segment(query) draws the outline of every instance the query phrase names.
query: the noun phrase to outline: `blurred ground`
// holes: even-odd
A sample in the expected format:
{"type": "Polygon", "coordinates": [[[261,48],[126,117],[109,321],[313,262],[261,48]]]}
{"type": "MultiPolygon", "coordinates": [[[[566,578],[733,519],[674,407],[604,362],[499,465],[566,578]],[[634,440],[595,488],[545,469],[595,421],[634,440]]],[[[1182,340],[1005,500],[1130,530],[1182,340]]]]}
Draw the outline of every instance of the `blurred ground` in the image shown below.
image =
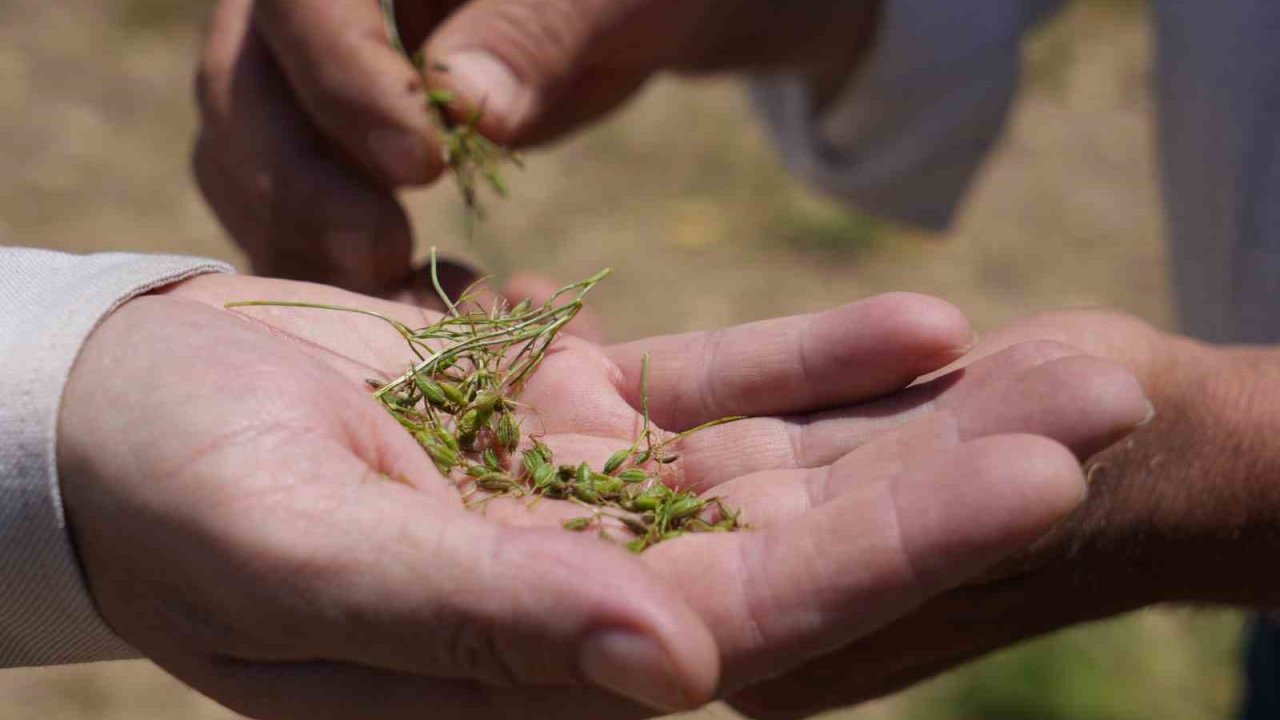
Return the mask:
{"type": "MultiPolygon", "coordinates": [[[[983,328],[1041,308],[1104,303],[1170,326],[1149,111],[1148,44],[1141,4],[1097,0],[1077,5],[1033,42],[1023,98],[1004,141],[973,191],[958,226],[944,237],[926,237],[850,214],[812,195],[781,173],[737,88],[724,82],[661,82],[606,125],[549,152],[532,155],[527,173],[511,178],[515,196],[493,212],[482,234],[517,266],[572,280],[608,265],[618,270],[594,303],[616,338],[707,327],[834,305],[882,291],[912,288],[956,301],[983,328]]],[[[0,10],[0,198],[0,242],[81,251],[112,249],[168,251],[238,259],[201,203],[187,175],[187,152],[194,120],[188,82],[204,5],[194,0],[5,0],[0,10]]],[[[1157,610],[1039,640],[890,699],[834,716],[848,720],[1140,720],[1208,720],[1228,717],[1236,696],[1239,619],[1232,613],[1157,610]]],[[[142,662],[63,669],[0,672],[0,717],[38,720],[144,720],[233,717],[142,662]]],[[[458,203],[449,188],[410,195],[421,243],[464,254],[458,203]]]]}

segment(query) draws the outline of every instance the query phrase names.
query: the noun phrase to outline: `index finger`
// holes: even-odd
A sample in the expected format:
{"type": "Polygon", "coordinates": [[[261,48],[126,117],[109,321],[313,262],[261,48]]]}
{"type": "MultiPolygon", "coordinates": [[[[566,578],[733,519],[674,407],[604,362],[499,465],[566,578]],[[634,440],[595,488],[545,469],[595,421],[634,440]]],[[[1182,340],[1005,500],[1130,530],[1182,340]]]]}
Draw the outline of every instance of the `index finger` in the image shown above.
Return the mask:
{"type": "Polygon", "coordinates": [[[650,353],[649,404],[654,421],[667,430],[680,430],[729,415],[769,415],[806,412],[872,399],[903,388],[919,376],[937,370],[962,356],[975,340],[966,318],[958,309],[942,300],[913,293],[890,293],[820,313],[763,321],[715,331],[646,339],[610,347],[608,353],[623,373],[618,388],[633,406],[639,406],[641,368],[645,352],[650,353]]]}

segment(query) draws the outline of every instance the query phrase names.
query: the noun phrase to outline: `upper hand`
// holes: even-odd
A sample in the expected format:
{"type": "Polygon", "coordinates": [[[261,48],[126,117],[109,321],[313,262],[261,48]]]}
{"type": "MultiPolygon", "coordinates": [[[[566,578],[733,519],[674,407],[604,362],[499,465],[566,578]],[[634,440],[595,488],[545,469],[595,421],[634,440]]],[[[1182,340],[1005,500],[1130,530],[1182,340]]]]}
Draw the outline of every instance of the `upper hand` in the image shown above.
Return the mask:
{"type": "MultiPolygon", "coordinates": [[[[409,282],[412,235],[407,217],[394,195],[396,188],[430,182],[444,169],[435,127],[426,107],[425,80],[391,44],[375,0],[222,0],[213,16],[198,81],[202,122],[194,160],[198,183],[222,223],[245,250],[259,273],[335,284],[364,293],[389,296],[409,282]]],[[[877,2],[813,0],[783,4],[754,0],[398,0],[399,27],[407,47],[425,46],[427,57],[450,68],[429,78],[432,87],[453,89],[458,97],[458,119],[483,108],[482,131],[494,141],[515,146],[544,142],[588,123],[625,101],[657,71],[729,69],[793,70],[824,80],[842,78],[868,41],[877,2]]]]}

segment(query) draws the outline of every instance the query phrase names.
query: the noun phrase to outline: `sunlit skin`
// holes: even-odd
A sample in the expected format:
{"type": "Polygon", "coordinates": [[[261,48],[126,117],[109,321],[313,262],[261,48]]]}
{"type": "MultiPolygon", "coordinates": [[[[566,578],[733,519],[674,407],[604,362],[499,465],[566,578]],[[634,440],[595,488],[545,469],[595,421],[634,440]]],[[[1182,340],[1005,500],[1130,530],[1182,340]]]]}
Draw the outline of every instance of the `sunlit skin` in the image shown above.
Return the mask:
{"type": "Polygon", "coordinates": [[[1080,502],[1085,488],[1076,460],[1132,430],[1150,411],[1138,383],[1119,367],[1052,343],[1016,347],[921,387],[897,393],[916,378],[954,362],[973,337],[961,315],[943,302],[914,295],[883,296],[832,311],[719,331],[605,346],[566,336],[527,387],[525,426],[565,456],[599,461],[630,442],[637,428],[640,357],[652,353],[651,401],[655,423],[671,432],[729,413],[754,416],[684,442],[677,481],[724,497],[753,526],[749,532],[680,538],[636,556],[607,541],[559,527],[582,509],[553,501],[497,500],[471,513],[410,437],[369,396],[363,378],[404,371],[404,341],[376,320],[346,314],[281,308],[222,309],[230,300],[271,299],[367,307],[419,324],[424,311],[307,284],[211,275],[126,304],[95,332],[74,371],[63,408],[59,457],[68,515],[98,606],[116,632],[177,676],[234,709],[266,718],[416,717],[428,706],[439,717],[642,716],[653,712],[609,694],[568,688],[592,684],[662,708],[695,706],[865,635],[948,588],[967,581],[1046,532],[1080,502]],[[583,637],[601,628],[619,631],[603,647],[585,648],[583,637]]]}

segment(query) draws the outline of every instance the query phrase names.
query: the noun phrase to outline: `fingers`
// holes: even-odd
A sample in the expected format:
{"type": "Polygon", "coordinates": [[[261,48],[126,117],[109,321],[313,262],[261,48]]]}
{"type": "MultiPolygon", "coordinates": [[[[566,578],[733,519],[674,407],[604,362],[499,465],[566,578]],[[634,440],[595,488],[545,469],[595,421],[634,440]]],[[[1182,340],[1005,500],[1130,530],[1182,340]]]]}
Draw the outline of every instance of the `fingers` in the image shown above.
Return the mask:
{"type": "Polygon", "coordinates": [[[610,347],[610,355],[624,373],[620,390],[638,408],[642,356],[650,352],[650,406],[656,423],[669,430],[679,430],[728,415],[768,415],[804,412],[868,400],[899,390],[916,378],[954,361],[972,343],[973,335],[963,315],[949,303],[922,295],[894,292],[826,312],[749,324],[718,331],[648,339],[610,347]]]}
{"type": "Polygon", "coordinates": [[[654,714],[623,699],[598,691],[564,688],[498,688],[470,682],[426,678],[337,663],[262,664],[214,659],[196,661],[175,671],[180,679],[236,711],[261,720],[363,720],[373,715],[382,720],[420,720],[426,716],[440,720],[535,719],[554,717],[566,720],[603,718],[638,719],[654,714]]]}
{"type": "Polygon", "coordinates": [[[634,91],[657,67],[657,57],[662,45],[647,37],[638,37],[627,19],[639,3],[629,0],[610,2],[567,0],[474,0],[465,4],[427,41],[427,56],[448,68],[437,79],[455,91],[470,109],[483,109],[482,130],[497,141],[510,143],[545,139],[605,112],[634,91]],[[625,27],[630,41],[621,46],[639,57],[625,63],[611,62],[608,70],[585,82],[598,62],[617,61],[620,53],[605,44],[612,32],[625,27]]]}
{"type": "MultiPolygon", "coordinates": [[[[271,663],[328,659],[423,677],[464,679],[499,685],[591,685],[664,710],[693,708],[710,700],[719,674],[716,650],[707,628],[679,596],[653,578],[633,556],[607,543],[553,529],[502,528],[411,487],[443,482],[425,466],[411,438],[389,430],[381,447],[360,450],[385,459],[375,468],[336,445],[285,436],[255,452],[264,498],[238,498],[233,512],[201,519],[195,548],[184,555],[200,573],[186,603],[189,615],[219,619],[212,626],[229,629],[201,637],[202,654],[271,663]],[[266,492],[290,476],[298,479],[287,491],[266,492]]],[[[225,461],[216,450],[205,462],[219,463],[219,472],[255,473],[252,462],[225,461]]],[[[163,645],[143,650],[163,661],[173,653],[163,645]]],[[[377,426],[379,418],[358,418],[356,424],[377,426]]]]}
{"type": "Polygon", "coordinates": [[[998,436],[965,443],[919,467],[884,480],[859,486],[796,521],[756,533],[686,538],[651,550],[642,557],[656,570],[681,587],[712,628],[726,659],[724,688],[731,689],[847,643],[910,611],[934,594],[960,583],[1040,536],[1074,509],[1084,496],[1084,480],[1075,458],[1062,446],[1035,436],[998,436]]]}
{"type": "Polygon", "coordinates": [[[426,104],[424,81],[415,68],[392,46],[379,3],[361,0],[257,0],[256,15],[260,27],[304,109],[323,133],[378,182],[390,186],[425,183],[437,176],[443,167],[426,104]]]}
{"type": "Polygon", "coordinates": [[[298,107],[251,20],[251,0],[224,0],[215,11],[198,82],[203,125],[192,163],[199,185],[222,224],[248,255],[257,273],[333,284],[369,294],[383,295],[403,285],[409,277],[412,242],[409,220],[389,190],[347,164],[329,145],[298,107]]]}
{"type": "Polygon", "coordinates": [[[1015,346],[982,360],[960,372],[909,389],[889,398],[853,407],[791,418],[757,418],[705,431],[686,440],[682,446],[685,480],[703,488],[752,472],[781,467],[818,467],[832,462],[875,437],[925,413],[942,413],[954,418],[961,440],[1003,433],[1038,434],[1057,440],[1083,459],[1112,444],[1149,419],[1152,409],[1139,382],[1115,363],[1079,355],[1074,349],[1057,343],[1039,342],[1015,346]]]}
{"type": "Polygon", "coordinates": [[[1079,622],[1125,611],[1133,606],[1080,602],[1083,590],[1073,569],[1067,568],[1023,577],[1011,582],[961,588],[944,594],[913,613],[876,632],[834,652],[812,660],[790,672],[747,688],[728,702],[748,717],[764,720],[797,720],[820,714],[824,710],[846,707],[892,693],[996,650],[1037,635],[1079,622]]]}

